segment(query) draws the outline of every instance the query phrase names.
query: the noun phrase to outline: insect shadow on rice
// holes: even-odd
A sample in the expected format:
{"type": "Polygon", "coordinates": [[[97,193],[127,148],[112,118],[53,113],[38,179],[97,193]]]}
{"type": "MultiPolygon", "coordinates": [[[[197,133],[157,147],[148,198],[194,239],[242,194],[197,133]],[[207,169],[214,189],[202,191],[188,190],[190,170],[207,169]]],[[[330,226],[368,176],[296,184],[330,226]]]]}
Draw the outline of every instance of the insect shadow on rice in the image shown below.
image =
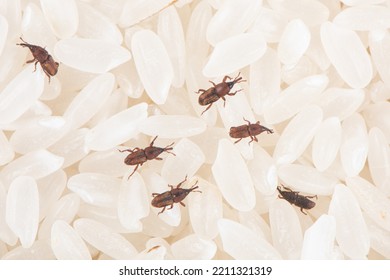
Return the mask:
{"type": "Polygon", "coordinates": [[[34,67],[35,65],[34,73],[36,70],[36,66],[39,62],[43,70],[49,79],[49,84],[51,76],[53,76],[57,74],[59,63],[55,61],[54,60],[50,54],[43,48],[39,46],[30,44],[25,41],[24,41],[21,36],[20,39],[23,43],[16,44],[18,45],[29,48],[34,58],[30,60],[29,60],[25,63],[31,63],[35,62],[34,67]]]}
{"type": "Polygon", "coordinates": [[[300,208],[300,209],[303,214],[307,215],[308,214],[303,211],[303,209],[308,210],[313,208],[313,207],[317,204],[309,199],[310,198],[314,198],[318,199],[317,195],[311,196],[304,196],[299,194],[299,192],[294,191],[282,185],[282,186],[277,186],[277,190],[279,191],[280,195],[278,195],[279,198],[284,199],[290,203],[300,208]],[[282,187],[286,190],[286,191],[282,190],[282,187]]]}
{"type": "Polygon", "coordinates": [[[200,188],[197,185],[198,181],[196,181],[194,185],[190,188],[189,189],[185,189],[181,188],[181,186],[187,179],[187,175],[184,180],[181,182],[175,187],[171,185],[167,185],[172,189],[161,194],[157,193],[152,193],[153,199],[151,202],[152,206],[156,207],[157,208],[163,208],[158,214],[158,215],[164,212],[166,208],[166,207],[170,206],[169,210],[170,209],[172,209],[174,205],[174,203],[179,203],[183,206],[185,207],[185,204],[181,201],[184,200],[189,193],[193,192],[197,192],[201,193],[201,191],[195,191],[195,189],[200,188]]]}
{"type": "Polygon", "coordinates": [[[256,123],[252,123],[244,118],[243,119],[249,124],[245,124],[237,127],[231,127],[229,133],[230,137],[235,138],[239,138],[238,140],[233,143],[237,143],[240,141],[244,138],[249,137],[251,138],[251,140],[248,144],[248,146],[251,142],[255,141],[258,142],[256,135],[258,135],[266,131],[268,135],[270,133],[272,134],[273,132],[274,131],[264,126],[260,125],[260,123],[258,120],[256,123]]]}
{"type": "Polygon", "coordinates": [[[209,106],[200,114],[202,114],[208,110],[212,105],[215,102],[221,98],[224,100],[224,107],[226,101],[225,97],[226,95],[233,96],[238,92],[242,90],[242,89],[236,91],[230,94],[230,90],[234,87],[233,86],[238,83],[244,82],[247,80],[242,80],[242,76],[241,78],[239,73],[236,78],[232,79],[231,77],[227,76],[224,77],[222,82],[218,84],[213,83],[215,82],[209,81],[214,86],[206,90],[204,89],[200,89],[196,92],[194,92],[198,94],[201,93],[201,94],[198,99],[198,103],[203,106],[209,106]],[[226,79],[230,79],[232,81],[227,82],[226,79]]]}
{"type": "Polygon", "coordinates": [[[171,150],[173,150],[172,145],[174,145],[174,142],[165,147],[165,148],[153,146],[155,141],[156,140],[158,136],[156,136],[152,141],[149,146],[143,149],[141,149],[137,147],[133,149],[117,150],[120,152],[130,152],[130,154],[125,158],[124,163],[127,165],[136,165],[136,166],[132,173],[128,176],[128,179],[133,175],[138,168],[140,166],[147,161],[150,160],[156,159],[157,160],[161,160],[163,159],[158,156],[162,153],[165,152],[172,154],[176,156],[171,150]]]}

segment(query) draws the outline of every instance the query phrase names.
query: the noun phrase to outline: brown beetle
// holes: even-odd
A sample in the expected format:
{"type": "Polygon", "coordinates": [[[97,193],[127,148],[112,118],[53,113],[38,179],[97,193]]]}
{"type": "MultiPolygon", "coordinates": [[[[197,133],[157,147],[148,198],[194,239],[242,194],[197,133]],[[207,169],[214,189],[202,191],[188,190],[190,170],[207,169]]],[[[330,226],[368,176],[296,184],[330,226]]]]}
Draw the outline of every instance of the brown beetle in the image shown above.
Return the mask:
{"type": "Polygon", "coordinates": [[[127,165],[136,165],[134,171],[130,174],[128,178],[132,176],[139,166],[142,166],[142,164],[149,160],[153,160],[154,159],[158,160],[162,160],[162,158],[158,157],[161,153],[166,152],[175,155],[173,152],[169,152],[174,148],[170,147],[175,143],[172,143],[164,148],[158,147],[153,146],[153,145],[155,141],[158,136],[156,136],[152,141],[149,146],[144,149],[136,148],[132,149],[118,150],[120,152],[130,152],[130,154],[125,158],[124,163],[127,165]]]}
{"type": "Polygon", "coordinates": [[[229,133],[230,137],[235,138],[241,138],[236,141],[233,143],[237,143],[240,141],[244,138],[249,137],[251,138],[251,141],[247,144],[249,144],[254,141],[258,142],[256,135],[258,135],[265,131],[266,131],[268,135],[269,133],[273,133],[273,130],[270,129],[261,125],[259,121],[253,124],[249,121],[244,118],[242,119],[248,123],[247,125],[243,125],[236,127],[231,127],[229,133]]]}
{"type": "Polygon", "coordinates": [[[208,81],[214,85],[210,88],[206,90],[202,89],[200,89],[196,92],[197,94],[201,93],[200,97],[199,95],[198,103],[203,106],[208,106],[202,113],[202,114],[208,110],[212,105],[216,101],[221,98],[224,100],[224,106],[226,101],[226,100],[224,96],[226,95],[233,96],[238,92],[242,90],[242,89],[238,90],[233,93],[230,93],[230,91],[236,83],[240,83],[246,81],[241,78],[239,73],[236,78],[232,79],[231,77],[227,76],[224,77],[222,82],[216,85],[213,81],[208,81]],[[233,81],[227,82],[225,81],[229,79],[233,81]]]}
{"type": "Polygon", "coordinates": [[[26,62],[26,63],[30,63],[35,62],[35,68],[34,73],[36,70],[36,66],[38,62],[39,62],[43,70],[49,79],[49,83],[50,81],[50,76],[52,76],[56,75],[57,71],[58,71],[59,63],[54,61],[54,60],[50,54],[43,48],[39,46],[30,44],[25,41],[20,37],[23,43],[17,44],[18,45],[29,48],[34,58],[33,59],[26,62]]]}
{"type": "Polygon", "coordinates": [[[183,206],[185,207],[185,204],[182,202],[190,192],[200,192],[201,194],[201,191],[193,191],[198,188],[198,186],[194,186],[196,185],[198,181],[194,182],[196,183],[189,189],[184,189],[180,188],[183,183],[187,180],[187,175],[184,180],[178,184],[175,189],[173,185],[167,185],[172,189],[170,190],[160,194],[156,193],[152,193],[153,199],[151,202],[152,206],[156,207],[157,208],[164,208],[158,214],[158,215],[164,212],[167,206],[170,206],[169,210],[173,208],[174,203],[179,203],[183,206]]]}
{"type": "Polygon", "coordinates": [[[279,185],[277,188],[278,192],[279,190],[280,195],[278,195],[279,198],[287,200],[289,203],[298,206],[303,214],[308,215],[302,210],[304,209],[309,210],[307,209],[312,209],[316,204],[316,203],[308,199],[311,198],[318,198],[317,195],[313,196],[304,196],[299,194],[299,192],[292,191],[292,190],[282,185],[283,188],[287,190],[288,191],[283,191],[279,185]]]}

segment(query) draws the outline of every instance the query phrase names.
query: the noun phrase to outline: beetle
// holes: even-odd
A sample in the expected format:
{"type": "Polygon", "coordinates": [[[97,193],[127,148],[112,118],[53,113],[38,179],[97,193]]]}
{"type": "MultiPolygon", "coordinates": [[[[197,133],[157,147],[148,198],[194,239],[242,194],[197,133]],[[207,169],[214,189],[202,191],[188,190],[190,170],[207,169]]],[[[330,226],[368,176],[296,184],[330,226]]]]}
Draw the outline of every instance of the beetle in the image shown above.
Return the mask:
{"type": "Polygon", "coordinates": [[[200,89],[196,92],[194,92],[198,94],[201,93],[200,97],[199,95],[198,103],[203,106],[209,106],[200,114],[202,114],[208,110],[212,105],[216,101],[221,98],[224,100],[224,105],[225,107],[226,98],[225,100],[225,95],[233,96],[238,92],[242,90],[242,89],[236,91],[230,94],[230,90],[234,87],[233,86],[238,83],[244,82],[246,81],[241,78],[239,73],[236,78],[232,79],[231,77],[227,76],[224,77],[221,83],[217,84],[216,84],[212,81],[208,81],[214,86],[206,90],[202,89],[200,89]],[[227,79],[229,79],[232,81],[227,82],[227,79]]]}
{"type": "Polygon", "coordinates": [[[310,200],[309,198],[314,198],[318,199],[317,195],[311,196],[304,196],[299,194],[299,192],[293,191],[289,188],[286,187],[282,185],[283,188],[287,190],[288,191],[282,191],[281,186],[277,186],[277,190],[279,191],[280,195],[278,195],[279,198],[284,199],[290,203],[291,204],[298,206],[303,214],[308,215],[302,210],[304,209],[308,210],[313,208],[316,204],[315,202],[310,200]]]}
{"type": "Polygon", "coordinates": [[[243,125],[236,127],[231,127],[229,133],[230,137],[235,138],[241,138],[236,141],[233,143],[237,143],[240,141],[244,138],[249,137],[251,138],[251,141],[247,144],[249,144],[254,141],[258,142],[256,135],[258,135],[265,131],[267,132],[267,134],[271,133],[271,135],[274,131],[264,126],[260,125],[260,123],[258,120],[256,123],[252,123],[244,118],[243,118],[248,124],[243,125]]]}
{"type": "Polygon", "coordinates": [[[30,44],[25,41],[24,41],[21,36],[20,38],[23,43],[16,44],[18,45],[29,48],[34,58],[33,59],[26,62],[26,63],[30,63],[35,62],[35,66],[34,73],[36,70],[36,66],[38,62],[39,62],[43,70],[49,79],[49,83],[50,82],[50,78],[55,75],[58,71],[59,63],[55,61],[54,60],[50,54],[43,48],[39,46],[30,44]]]}
{"type": "Polygon", "coordinates": [[[165,152],[175,155],[171,150],[173,150],[172,145],[174,145],[174,143],[172,143],[164,148],[160,147],[153,146],[155,141],[156,140],[158,136],[156,136],[152,141],[149,146],[144,149],[141,149],[137,147],[133,149],[117,150],[120,152],[130,152],[130,154],[124,159],[124,163],[127,165],[136,165],[134,171],[130,174],[128,178],[130,178],[135,172],[138,168],[140,166],[147,161],[150,160],[156,159],[157,160],[161,160],[163,159],[158,156],[162,153],[165,152]]]}
{"type": "Polygon", "coordinates": [[[170,206],[169,210],[173,208],[174,203],[179,203],[183,206],[185,207],[185,204],[181,201],[184,200],[189,193],[194,192],[200,192],[201,194],[201,191],[196,191],[194,190],[200,188],[197,185],[198,181],[196,181],[194,185],[190,188],[189,189],[185,189],[181,188],[181,186],[187,179],[187,175],[184,180],[181,182],[175,187],[171,185],[167,185],[172,189],[161,194],[157,193],[152,193],[153,198],[151,202],[151,205],[157,208],[163,208],[158,214],[158,215],[164,212],[167,206],[170,206]]]}

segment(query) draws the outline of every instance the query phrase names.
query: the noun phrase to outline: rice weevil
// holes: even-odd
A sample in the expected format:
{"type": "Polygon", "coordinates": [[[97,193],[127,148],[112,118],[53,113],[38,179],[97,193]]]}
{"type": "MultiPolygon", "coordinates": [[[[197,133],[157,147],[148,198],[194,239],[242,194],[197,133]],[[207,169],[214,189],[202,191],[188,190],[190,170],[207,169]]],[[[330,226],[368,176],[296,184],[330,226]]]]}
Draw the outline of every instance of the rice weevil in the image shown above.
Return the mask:
{"type": "Polygon", "coordinates": [[[130,154],[125,158],[124,163],[127,165],[136,165],[135,169],[134,170],[128,177],[129,178],[132,176],[139,166],[142,166],[142,164],[149,160],[153,160],[154,159],[158,160],[162,160],[162,158],[158,157],[161,153],[166,152],[175,155],[173,152],[169,152],[173,149],[172,146],[175,143],[172,143],[164,148],[160,147],[153,146],[153,145],[155,141],[158,136],[156,136],[152,141],[149,146],[144,149],[141,149],[137,147],[133,149],[117,150],[120,152],[130,152],[130,154]]]}
{"type": "Polygon", "coordinates": [[[184,180],[181,182],[175,187],[171,185],[167,185],[172,189],[170,190],[160,194],[156,193],[152,193],[153,198],[151,202],[151,205],[157,208],[164,208],[157,214],[160,214],[164,212],[167,206],[170,206],[169,210],[173,208],[174,203],[179,203],[183,206],[185,207],[185,204],[182,202],[190,192],[200,192],[201,194],[201,191],[196,191],[194,190],[198,188],[198,186],[194,186],[196,185],[198,181],[195,182],[195,183],[191,188],[187,189],[182,189],[181,186],[187,179],[187,175],[184,180]]]}
{"type": "Polygon", "coordinates": [[[23,43],[16,44],[18,45],[29,48],[34,58],[26,62],[26,63],[30,63],[35,62],[35,66],[34,73],[36,70],[36,66],[38,62],[39,62],[43,70],[49,79],[49,83],[50,81],[51,76],[57,75],[56,74],[58,70],[59,64],[59,63],[55,61],[54,60],[50,54],[43,48],[39,46],[30,44],[25,41],[20,37],[23,43]]]}
{"type": "Polygon", "coordinates": [[[197,94],[201,93],[200,97],[199,95],[198,103],[203,106],[208,106],[202,113],[202,114],[208,110],[212,105],[216,101],[221,98],[224,100],[224,105],[225,105],[226,100],[224,96],[226,95],[233,96],[238,92],[242,90],[242,89],[236,91],[232,93],[230,93],[230,91],[236,83],[240,83],[246,81],[241,78],[239,73],[236,78],[232,79],[231,77],[227,76],[224,77],[222,82],[218,84],[213,83],[215,82],[209,81],[214,86],[206,90],[202,89],[200,89],[196,92],[197,94]],[[226,79],[230,79],[232,81],[227,82],[226,79]]]}
{"type": "Polygon", "coordinates": [[[286,200],[291,204],[295,205],[300,208],[301,212],[306,215],[308,215],[302,210],[304,209],[309,210],[307,209],[311,209],[317,204],[309,199],[310,198],[318,198],[317,195],[311,196],[304,196],[299,194],[299,192],[293,191],[290,189],[282,185],[283,188],[287,190],[287,191],[282,190],[280,186],[277,187],[277,191],[278,190],[280,194],[278,197],[286,200]]]}
{"type": "Polygon", "coordinates": [[[244,138],[249,137],[251,138],[251,141],[247,144],[249,144],[254,141],[258,142],[256,135],[258,135],[265,131],[266,131],[268,135],[269,133],[273,133],[273,130],[270,129],[261,125],[259,121],[255,122],[257,123],[252,123],[244,118],[243,118],[248,124],[243,125],[236,127],[231,127],[229,133],[230,137],[235,138],[241,138],[236,141],[233,143],[237,143],[240,141],[244,138]]]}

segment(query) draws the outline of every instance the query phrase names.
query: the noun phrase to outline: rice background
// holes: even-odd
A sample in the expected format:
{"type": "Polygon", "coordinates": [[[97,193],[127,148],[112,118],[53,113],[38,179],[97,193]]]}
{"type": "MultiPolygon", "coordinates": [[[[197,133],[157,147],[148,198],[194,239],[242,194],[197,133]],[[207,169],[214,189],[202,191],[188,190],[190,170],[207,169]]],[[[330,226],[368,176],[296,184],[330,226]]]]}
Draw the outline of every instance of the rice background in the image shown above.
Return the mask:
{"type": "Polygon", "coordinates": [[[382,0],[193,0],[36,0],[0,0],[0,258],[5,259],[371,259],[390,259],[390,42],[390,1],[382,0]],[[164,153],[161,161],[148,161],[128,179],[134,167],[123,163],[127,153],[119,153],[118,149],[145,147],[158,135],[155,145],[164,147],[173,142],[175,156],[164,153]],[[192,193],[184,200],[186,208],[178,204],[158,216],[159,209],[150,206],[151,194],[164,192],[184,179],[187,174],[189,179],[184,187],[189,188],[197,180],[201,193],[192,193]],[[220,83],[225,75],[234,77],[240,74],[247,81],[234,86],[233,91],[243,89],[238,94],[216,102],[201,116],[206,107],[198,105],[197,90],[211,88],[209,80],[220,83]],[[32,57],[28,49],[17,46],[21,36],[27,42],[44,47],[60,64],[58,72],[49,82],[38,63],[36,72],[33,65],[24,63],[32,57]],[[298,208],[277,197],[276,187],[281,183],[304,195],[318,195],[317,205],[304,216],[298,208]],[[260,134],[258,143],[244,139],[235,145],[228,133],[231,126],[245,125],[244,118],[275,130],[273,134],[260,134]]]}

